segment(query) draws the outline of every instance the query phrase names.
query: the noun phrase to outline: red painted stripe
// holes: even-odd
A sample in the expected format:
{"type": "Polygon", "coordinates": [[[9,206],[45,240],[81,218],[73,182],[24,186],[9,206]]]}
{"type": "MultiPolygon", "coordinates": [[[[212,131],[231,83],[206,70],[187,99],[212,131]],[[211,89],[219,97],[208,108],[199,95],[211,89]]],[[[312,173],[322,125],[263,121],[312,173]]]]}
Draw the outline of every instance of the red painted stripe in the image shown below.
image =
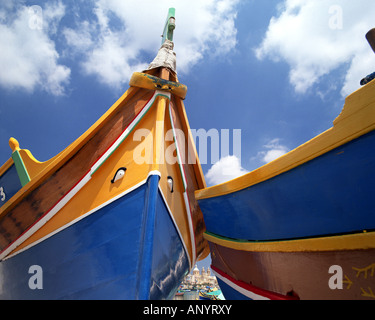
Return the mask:
{"type": "Polygon", "coordinates": [[[242,281],[234,279],[224,272],[216,267],[212,265],[211,264],[211,269],[220,275],[236,285],[244,289],[253,293],[264,297],[273,300],[299,300],[299,298],[295,296],[289,296],[283,295],[266,290],[259,288],[242,281]]]}

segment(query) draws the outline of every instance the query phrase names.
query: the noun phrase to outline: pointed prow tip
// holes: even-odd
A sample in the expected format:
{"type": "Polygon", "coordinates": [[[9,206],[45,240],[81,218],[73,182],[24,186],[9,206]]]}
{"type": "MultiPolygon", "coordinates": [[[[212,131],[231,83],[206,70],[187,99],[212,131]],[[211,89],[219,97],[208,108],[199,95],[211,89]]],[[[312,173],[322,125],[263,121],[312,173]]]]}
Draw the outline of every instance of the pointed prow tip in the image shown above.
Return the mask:
{"type": "Polygon", "coordinates": [[[173,41],[173,33],[176,26],[175,23],[175,8],[169,8],[168,14],[165,25],[162,37],[162,45],[166,40],[173,41]]]}
{"type": "Polygon", "coordinates": [[[12,152],[20,150],[19,143],[15,138],[11,137],[9,140],[9,146],[11,147],[12,151],[12,152]]]}
{"type": "Polygon", "coordinates": [[[366,34],[366,38],[369,43],[371,47],[375,54],[375,28],[374,28],[372,29],[366,34]]]}

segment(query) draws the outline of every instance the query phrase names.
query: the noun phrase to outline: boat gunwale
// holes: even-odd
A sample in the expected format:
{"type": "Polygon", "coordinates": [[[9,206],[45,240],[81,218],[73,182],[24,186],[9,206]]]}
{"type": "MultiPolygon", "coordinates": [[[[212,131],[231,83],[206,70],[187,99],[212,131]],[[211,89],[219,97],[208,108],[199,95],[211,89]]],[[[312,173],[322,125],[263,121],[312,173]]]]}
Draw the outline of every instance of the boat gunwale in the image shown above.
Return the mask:
{"type": "Polygon", "coordinates": [[[0,168],[0,177],[4,175],[11,167],[14,163],[13,159],[11,158],[9,158],[0,168]]]}
{"type": "Polygon", "coordinates": [[[271,179],[306,163],[370,132],[375,130],[375,96],[373,93],[375,89],[375,80],[350,95],[345,99],[345,103],[339,115],[333,122],[333,126],[327,130],[275,160],[264,165],[246,174],[232,180],[217,185],[195,191],[195,196],[198,201],[227,195],[240,191],[271,179]]]}
{"type": "Polygon", "coordinates": [[[333,251],[360,250],[375,249],[375,231],[367,232],[338,235],[316,237],[312,238],[294,239],[289,239],[274,241],[255,241],[231,239],[207,231],[203,234],[205,239],[210,242],[227,248],[241,251],[256,252],[314,252],[318,251],[322,252],[333,251]]]}
{"type": "Polygon", "coordinates": [[[101,128],[118,110],[122,106],[128,102],[136,93],[140,89],[135,87],[130,87],[93,125],[77,139],[71,144],[57,155],[45,163],[49,162],[47,166],[42,170],[27,184],[23,187],[10,199],[0,208],[0,219],[4,216],[22,200],[26,196],[36,189],[39,185],[67,162],[84,146],[86,142],[90,140],[101,128]]]}
{"type": "MultiPolygon", "coordinates": [[[[15,249],[23,242],[39,229],[58,212],[60,211],[63,206],[70,201],[72,197],[82,189],[88,182],[100,166],[107,160],[110,155],[108,155],[109,152],[113,153],[112,148],[115,148],[125,140],[129,133],[127,132],[131,126],[131,130],[133,130],[140,120],[145,115],[155,102],[159,96],[164,96],[164,91],[154,91],[152,96],[135,117],[131,120],[127,126],[122,132],[93,164],[89,170],[85,172],[83,176],[77,181],[73,187],[53,205],[37,220],[31,225],[21,234],[4,248],[0,252],[0,259],[2,259],[15,249]],[[126,134],[125,138],[121,137],[126,134]]],[[[111,117],[110,116],[99,124],[98,128],[94,128],[93,135],[97,132],[95,129],[100,130],[100,124],[104,124],[111,117]]],[[[71,158],[69,158],[64,161],[57,164],[63,165],[71,158]]],[[[120,107],[128,101],[123,101],[119,103],[120,107]]],[[[82,138],[82,136],[76,140],[77,141],[82,138]]],[[[92,126],[86,133],[91,130],[92,126]]],[[[24,197],[20,196],[21,200],[24,197]]],[[[153,170],[149,173],[155,172],[153,170]]]]}

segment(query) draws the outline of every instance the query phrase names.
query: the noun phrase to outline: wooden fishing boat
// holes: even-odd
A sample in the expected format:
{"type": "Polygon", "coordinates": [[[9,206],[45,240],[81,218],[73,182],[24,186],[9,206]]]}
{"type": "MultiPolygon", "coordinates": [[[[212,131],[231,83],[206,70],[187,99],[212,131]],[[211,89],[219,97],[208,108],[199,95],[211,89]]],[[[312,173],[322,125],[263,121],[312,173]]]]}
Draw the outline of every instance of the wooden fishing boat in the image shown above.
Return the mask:
{"type": "Polygon", "coordinates": [[[222,300],[222,294],[221,290],[215,288],[209,291],[200,291],[199,294],[199,300],[222,300]]]}
{"type": "MultiPolygon", "coordinates": [[[[276,160],[243,176],[223,184],[197,191],[196,197],[203,213],[206,226],[205,238],[209,241],[213,269],[226,299],[375,299],[375,144],[375,81],[371,81],[347,97],[341,114],[334,120],[333,127],[276,160]]],[[[374,29],[367,36],[375,46],[374,29]]]]}
{"type": "Polygon", "coordinates": [[[206,257],[209,249],[207,243],[203,238],[204,222],[193,192],[206,186],[190,132],[183,101],[188,88],[177,81],[175,55],[173,51],[173,30],[175,26],[174,9],[171,8],[166,22],[162,44],[157,56],[146,71],[133,74],[128,91],[86,132],[58,155],[47,162],[38,162],[28,150],[21,149],[17,141],[11,137],[12,156],[0,169],[0,299],[169,299],[173,297],[181,282],[198,260],[206,257]]]}

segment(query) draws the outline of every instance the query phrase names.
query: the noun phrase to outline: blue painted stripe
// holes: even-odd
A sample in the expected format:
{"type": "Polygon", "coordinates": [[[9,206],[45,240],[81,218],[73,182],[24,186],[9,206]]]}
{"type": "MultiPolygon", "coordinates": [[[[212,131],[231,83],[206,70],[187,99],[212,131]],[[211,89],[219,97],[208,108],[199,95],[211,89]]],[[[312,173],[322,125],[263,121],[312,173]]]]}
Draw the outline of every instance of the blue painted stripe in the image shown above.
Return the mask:
{"type": "Polygon", "coordinates": [[[0,299],[134,299],[147,298],[146,289],[148,284],[148,299],[166,299],[171,298],[185,275],[189,270],[188,258],[175,227],[157,187],[159,177],[151,175],[147,182],[135,190],[38,244],[0,263],[0,276],[1,282],[0,299]],[[40,265],[43,271],[43,289],[31,290],[28,285],[29,280],[32,275],[27,272],[32,265],[40,265]],[[148,232],[154,224],[153,237],[148,232]],[[138,269],[142,265],[142,272],[138,269]],[[147,195],[154,199],[150,200],[147,195]]]}
{"type": "Polygon", "coordinates": [[[287,172],[266,181],[234,193],[209,199],[199,200],[199,205],[203,213],[206,226],[208,231],[228,238],[255,241],[259,240],[263,241],[299,238],[348,233],[364,230],[375,230],[375,199],[374,195],[375,163],[375,132],[373,131],[328,153],[287,172]]]}

